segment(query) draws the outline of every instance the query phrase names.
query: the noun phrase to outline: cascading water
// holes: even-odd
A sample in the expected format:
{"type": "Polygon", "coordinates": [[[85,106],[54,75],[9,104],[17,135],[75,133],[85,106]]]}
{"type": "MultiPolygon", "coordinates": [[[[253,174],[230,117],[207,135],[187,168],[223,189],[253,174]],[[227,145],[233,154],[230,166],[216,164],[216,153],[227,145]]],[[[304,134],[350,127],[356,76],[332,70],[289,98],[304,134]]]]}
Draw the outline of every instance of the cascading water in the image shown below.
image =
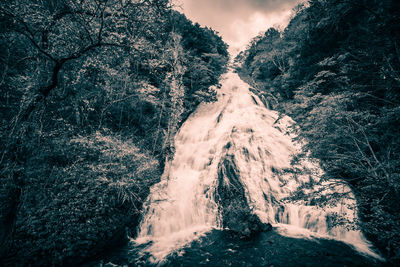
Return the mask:
{"type": "MultiPolygon", "coordinates": [[[[294,191],[311,180],[318,181],[317,175],[312,176],[293,172],[292,156],[299,153],[299,146],[294,143],[288,129],[292,122],[288,117],[278,119],[278,113],[267,109],[257,96],[250,92],[248,86],[233,72],[224,75],[217,102],[201,104],[197,110],[183,125],[175,138],[176,152],[173,161],[168,164],[163,175],[161,182],[153,186],[146,202],[138,236],[134,241],[138,244],[148,244],[144,251],[151,253],[156,261],[160,261],[171,252],[184,246],[212,229],[221,227],[221,214],[218,204],[218,183],[230,183],[224,178],[218,177],[223,162],[229,160],[238,174],[248,206],[264,223],[268,222],[276,226],[280,234],[295,237],[307,237],[314,236],[334,238],[352,244],[361,251],[372,254],[368,243],[359,231],[349,230],[342,226],[330,227],[327,218],[334,213],[343,215],[350,220],[356,219],[355,201],[348,186],[334,182],[324,184],[331,189],[323,189],[327,192],[349,193],[334,206],[319,207],[308,204],[284,200],[294,191]]],[[[301,162],[297,167],[319,171],[311,162],[301,162]]],[[[307,190],[323,191],[321,185],[307,190]]]]}

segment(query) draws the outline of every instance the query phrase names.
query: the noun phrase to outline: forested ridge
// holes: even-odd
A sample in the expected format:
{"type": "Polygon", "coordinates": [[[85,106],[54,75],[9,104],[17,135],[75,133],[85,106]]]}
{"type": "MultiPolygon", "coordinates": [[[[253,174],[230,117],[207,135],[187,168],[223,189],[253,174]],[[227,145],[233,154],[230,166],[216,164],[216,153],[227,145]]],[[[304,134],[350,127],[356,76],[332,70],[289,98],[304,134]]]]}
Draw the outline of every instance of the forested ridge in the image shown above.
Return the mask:
{"type": "Polygon", "coordinates": [[[227,46],[214,30],[194,24],[173,8],[168,0],[87,0],[81,1],[59,0],[7,0],[2,2],[0,9],[0,121],[1,154],[0,159],[0,261],[1,265],[33,265],[38,266],[79,264],[124,240],[127,231],[135,232],[142,203],[151,185],[159,181],[165,160],[172,156],[174,149],[172,140],[178,128],[199,103],[214,100],[215,92],[210,86],[217,86],[219,77],[225,70],[228,57],[227,46]]]}
{"type": "Polygon", "coordinates": [[[400,137],[400,1],[386,0],[382,1],[368,0],[353,1],[333,0],[312,0],[297,7],[287,28],[281,32],[273,28],[254,38],[247,48],[236,57],[235,61],[239,74],[262,96],[269,107],[292,117],[298,125],[298,138],[304,145],[304,152],[318,160],[325,171],[325,179],[341,178],[351,186],[357,197],[361,219],[360,226],[363,231],[388,259],[391,264],[399,263],[400,256],[400,137]]]}

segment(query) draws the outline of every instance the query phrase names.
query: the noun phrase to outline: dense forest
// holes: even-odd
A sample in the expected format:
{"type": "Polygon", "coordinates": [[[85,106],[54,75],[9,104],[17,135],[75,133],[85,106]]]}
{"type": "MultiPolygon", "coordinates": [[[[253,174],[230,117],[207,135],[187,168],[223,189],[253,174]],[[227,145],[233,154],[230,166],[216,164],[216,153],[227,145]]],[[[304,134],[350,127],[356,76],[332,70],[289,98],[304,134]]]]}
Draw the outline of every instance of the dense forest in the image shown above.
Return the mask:
{"type": "Polygon", "coordinates": [[[215,97],[215,89],[221,74],[225,72],[228,59],[227,46],[214,30],[194,24],[174,9],[168,0],[134,0],[130,1],[110,0],[3,0],[0,9],[0,122],[0,172],[0,265],[36,265],[41,266],[78,264],[123,241],[127,232],[134,232],[143,202],[151,185],[159,181],[165,162],[174,153],[173,136],[186,117],[203,101],[212,101],[215,97]]]}
{"type": "Polygon", "coordinates": [[[325,172],[325,179],[342,178],[353,188],[359,203],[359,212],[362,220],[361,227],[363,231],[392,263],[400,261],[400,61],[400,2],[393,0],[363,0],[357,1],[335,0],[312,0],[297,7],[287,28],[281,32],[273,28],[254,38],[247,48],[236,57],[235,62],[239,73],[263,98],[269,107],[291,116],[297,122],[299,139],[304,145],[304,151],[310,156],[319,160],[325,172]]]}

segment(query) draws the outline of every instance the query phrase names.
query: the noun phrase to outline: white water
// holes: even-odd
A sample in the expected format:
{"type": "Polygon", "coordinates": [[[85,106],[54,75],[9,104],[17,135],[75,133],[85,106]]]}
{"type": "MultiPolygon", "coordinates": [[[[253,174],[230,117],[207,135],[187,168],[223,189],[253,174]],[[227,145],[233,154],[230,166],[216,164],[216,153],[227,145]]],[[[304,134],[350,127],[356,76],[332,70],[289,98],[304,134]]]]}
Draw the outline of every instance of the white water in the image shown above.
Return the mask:
{"type": "MultiPolygon", "coordinates": [[[[292,142],[292,135],[288,133],[288,127],[293,121],[286,116],[277,122],[278,114],[265,108],[260,99],[249,91],[248,86],[235,73],[226,73],[223,78],[217,102],[202,104],[198,109],[182,126],[175,139],[176,152],[173,161],[167,166],[161,182],[152,187],[149,197],[144,206],[144,213],[136,243],[142,244],[151,242],[144,251],[151,253],[156,261],[160,261],[171,252],[180,248],[214,228],[219,228],[220,218],[214,197],[217,186],[217,169],[222,157],[233,154],[244,187],[249,205],[263,222],[269,222],[277,227],[279,233],[283,235],[302,238],[325,237],[337,239],[353,245],[362,252],[374,255],[362,234],[358,231],[349,231],[342,227],[329,228],[327,217],[331,212],[336,212],[351,220],[356,217],[355,201],[348,186],[334,185],[326,192],[350,192],[349,197],[340,201],[337,205],[321,208],[303,203],[293,203],[283,200],[301,185],[310,181],[310,175],[297,175],[281,172],[285,169],[293,169],[290,163],[293,155],[299,154],[299,146],[292,142]],[[228,149],[225,147],[228,143],[232,144],[228,149]]],[[[302,162],[298,167],[312,169],[318,174],[319,169],[309,162],[302,162]]],[[[315,174],[312,179],[319,180],[315,174]]]]}

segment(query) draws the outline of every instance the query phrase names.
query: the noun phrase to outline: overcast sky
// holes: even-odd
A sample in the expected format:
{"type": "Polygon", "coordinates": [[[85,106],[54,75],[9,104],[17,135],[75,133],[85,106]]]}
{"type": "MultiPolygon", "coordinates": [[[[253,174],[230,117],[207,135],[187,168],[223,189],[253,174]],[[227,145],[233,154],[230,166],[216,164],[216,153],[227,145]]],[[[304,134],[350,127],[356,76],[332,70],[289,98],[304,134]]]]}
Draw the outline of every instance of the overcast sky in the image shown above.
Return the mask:
{"type": "Polygon", "coordinates": [[[296,6],[302,0],[175,0],[175,3],[181,6],[179,10],[185,14],[192,21],[197,22],[203,26],[208,26],[220,33],[224,40],[229,44],[231,53],[235,54],[246,46],[248,42],[260,32],[265,32],[269,27],[276,26],[285,27],[288,23],[292,8],[296,6]]]}

